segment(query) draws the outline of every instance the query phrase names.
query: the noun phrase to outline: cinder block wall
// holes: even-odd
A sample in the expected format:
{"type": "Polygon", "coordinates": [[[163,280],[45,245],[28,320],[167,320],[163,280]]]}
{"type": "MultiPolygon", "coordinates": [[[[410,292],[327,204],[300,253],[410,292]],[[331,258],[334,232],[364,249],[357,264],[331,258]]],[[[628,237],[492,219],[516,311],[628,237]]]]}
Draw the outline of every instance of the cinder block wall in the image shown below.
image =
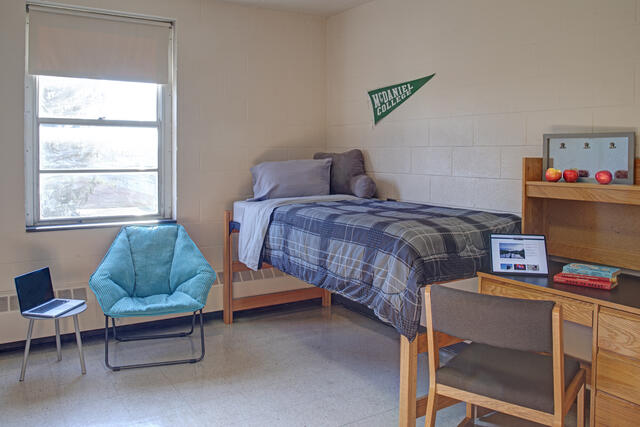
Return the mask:
{"type": "Polygon", "coordinates": [[[327,28],[327,149],[338,151],[355,147],[365,150],[368,171],[374,175],[382,196],[429,203],[518,213],[521,208],[521,157],[542,155],[542,134],[551,132],[637,131],[640,121],[640,2],[635,0],[376,0],[329,18],[327,28]],[[438,74],[413,96],[374,128],[366,91],[432,74],[438,74]]]}

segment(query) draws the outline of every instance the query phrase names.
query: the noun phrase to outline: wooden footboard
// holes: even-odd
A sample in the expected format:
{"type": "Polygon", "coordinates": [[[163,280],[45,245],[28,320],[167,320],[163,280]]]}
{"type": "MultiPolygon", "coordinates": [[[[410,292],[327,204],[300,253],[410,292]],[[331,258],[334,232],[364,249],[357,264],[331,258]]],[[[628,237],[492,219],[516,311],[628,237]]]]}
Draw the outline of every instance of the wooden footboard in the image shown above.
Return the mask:
{"type": "MultiPolygon", "coordinates": [[[[331,292],[317,287],[299,289],[253,296],[238,298],[233,298],[233,273],[250,270],[246,265],[238,261],[233,261],[233,236],[239,230],[232,230],[230,226],[233,219],[232,212],[228,210],[224,212],[224,255],[223,266],[224,270],[223,279],[223,319],[225,324],[231,324],[233,321],[233,313],[238,311],[281,304],[312,299],[321,298],[322,302],[322,306],[331,306],[331,292]]],[[[270,264],[262,263],[262,269],[273,268],[270,264]]]]}

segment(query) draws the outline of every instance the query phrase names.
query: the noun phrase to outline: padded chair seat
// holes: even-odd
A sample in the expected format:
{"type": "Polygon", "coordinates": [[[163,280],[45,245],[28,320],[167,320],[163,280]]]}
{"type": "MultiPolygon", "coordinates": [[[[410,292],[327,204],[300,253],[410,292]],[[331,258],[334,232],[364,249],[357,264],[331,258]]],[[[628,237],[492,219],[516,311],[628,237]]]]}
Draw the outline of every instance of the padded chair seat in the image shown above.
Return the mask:
{"type": "Polygon", "coordinates": [[[195,312],[204,307],[204,304],[194,299],[185,293],[177,291],[171,294],[161,294],[144,297],[124,297],[118,300],[105,314],[111,317],[145,316],[162,315],[177,313],[195,312]]]}
{"type": "MultiPolygon", "coordinates": [[[[554,409],[553,390],[553,357],[529,352],[501,348],[475,343],[471,343],[445,365],[437,370],[436,375],[438,383],[510,403],[553,414],[554,409]]],[[[579,364],[577,360],[565,355],[565,389],[579,370],[579,364]]]]}

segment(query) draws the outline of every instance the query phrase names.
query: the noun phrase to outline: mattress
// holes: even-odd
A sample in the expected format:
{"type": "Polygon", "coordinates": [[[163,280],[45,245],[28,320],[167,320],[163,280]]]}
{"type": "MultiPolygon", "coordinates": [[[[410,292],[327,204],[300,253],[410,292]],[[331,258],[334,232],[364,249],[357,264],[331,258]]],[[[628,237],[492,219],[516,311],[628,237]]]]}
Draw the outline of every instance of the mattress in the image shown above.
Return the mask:
{"type": "Polygon", "coordinates": [[[233,221],[238,223],[241,224],[245,208],[247,204],[256,203],[245,200],[242,201],[235,201],[233,204],[233,221]]]}

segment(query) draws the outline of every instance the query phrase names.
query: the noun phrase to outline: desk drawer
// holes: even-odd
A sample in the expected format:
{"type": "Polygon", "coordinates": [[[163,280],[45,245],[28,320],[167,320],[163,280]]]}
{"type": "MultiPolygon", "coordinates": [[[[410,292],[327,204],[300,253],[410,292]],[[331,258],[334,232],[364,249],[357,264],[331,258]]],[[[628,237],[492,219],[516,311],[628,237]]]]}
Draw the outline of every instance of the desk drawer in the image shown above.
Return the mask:
{"type": "Polygon", "coordinates": [[[638,359],[640,359],[640,316],[604,307],[600,310],[598,324],[598,346],[622,355],[638,359]]]}
{"type": "Polygon", "coordinates": [[[600,350],[597,359],[597,372],[596,385],[597,389],[639,405],[640,405],[640,360],[633,359],[618,355],[604,350],[600,350]]]}
{"type": "Polygon", "coordinates": [[[593,316],[593,305],[591,304],[556,295],[548,292],[535,290],[511,284],[507,284],[488,279],[482,278],[481,283],[481,293],[512,298],[528,299],[535,300],[549,300],[560,304],[563,309],[563,319],[569,321],[591,327],[593,316]]]}
{"type": "Polygon", "coordinates": [[[595,427],[637,427],[640,419],[640,406],[631,403],[614,397],[602,392],[598,391],[596,395],[595,422],[595,427]]]}

